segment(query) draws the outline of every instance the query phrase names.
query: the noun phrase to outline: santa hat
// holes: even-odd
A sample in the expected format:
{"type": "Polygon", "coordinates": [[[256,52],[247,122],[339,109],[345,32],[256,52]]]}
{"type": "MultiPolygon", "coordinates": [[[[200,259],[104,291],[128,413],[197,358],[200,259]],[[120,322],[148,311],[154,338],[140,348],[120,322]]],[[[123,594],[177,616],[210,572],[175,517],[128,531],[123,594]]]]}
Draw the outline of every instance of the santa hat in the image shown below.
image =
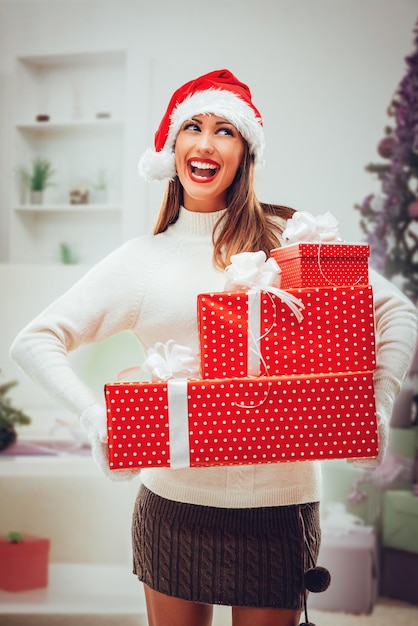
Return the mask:
{"type": "Polygon", "coordinates": [[[256,164],[261,164],[264,150],[264,135],[261,116],[259,112],[252,102],[252,96],[249,87],[237,79],[230,71],[224,69],[210,72],[183,85],[174,92],[154,138],[154,148],[149,148],[142,157],[139,163],[139,171],[142,177],[148,180],[172,179],[176,176],[174,149],[176,137],[184,122],[198,114],[210,113],[223,117],[236,127],[248,144],[256,164]]]}

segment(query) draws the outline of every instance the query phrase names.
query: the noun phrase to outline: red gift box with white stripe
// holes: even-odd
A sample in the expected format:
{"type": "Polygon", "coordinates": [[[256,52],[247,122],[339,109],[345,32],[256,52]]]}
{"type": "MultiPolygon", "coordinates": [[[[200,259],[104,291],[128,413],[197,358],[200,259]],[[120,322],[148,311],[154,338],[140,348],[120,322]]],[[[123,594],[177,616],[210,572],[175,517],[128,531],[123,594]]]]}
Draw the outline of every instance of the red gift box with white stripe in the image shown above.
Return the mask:
{"type": "Polygon", "coordinates": [[[273,293],[256,290],[202,294],[198,295],[198,316],[202,374],[203,378],[255,376],[262,374],[275,376],[358,371],[372,371],[375,367],[375,335],[373,293],[371,285],[365,287],[292,289],[287,292],[300,300],[304,307],[302,321],[298,320],[291,308],[273,293]]]}
{"type": "Polygon", "coordinates": [[[304,243],[295,243],[274,249],[270,253],[279,265],[281,270],[281,288],[286,289],[303,287],[344,286],[367,285],[369,281],[368,274],[368,261],[371,247],[367,244],[344,243],[340,242],[324,243],[302,242],[304,243]]]}
{"type": "Polygon", "coordinates": [[[165,382],[116,382],[105,385],[108,426],[109,467],[114,470],[138,467],[189,467],[249,464],[343,458],[374,457],[378,452],[373,377],[372,371],[324,375],[202,380],[172,379],[165,382]]]}

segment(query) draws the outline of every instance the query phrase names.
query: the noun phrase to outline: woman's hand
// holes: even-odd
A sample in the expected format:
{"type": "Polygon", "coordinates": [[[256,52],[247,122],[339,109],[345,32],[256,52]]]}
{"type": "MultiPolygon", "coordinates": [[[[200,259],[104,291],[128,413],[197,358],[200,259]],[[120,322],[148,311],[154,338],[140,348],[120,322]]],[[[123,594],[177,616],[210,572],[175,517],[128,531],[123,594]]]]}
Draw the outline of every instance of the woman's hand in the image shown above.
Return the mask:
{"type": "Polygon", "coordinates": [[[389,426],[393,407],[393,403],[388,395],[376,385],[375,393],[376,409],[376,417],[378,433],[378,455],[372,458],[352,459],[348,459],[348,462],[354,466],[366,470],[372,470],[381,465],[385,456],[388,447],[389,439],[389,426]]]}
{"type": "Polygon", "coordinates": [[[105,477],[115,481],[130,480],[140,472],[140,468],[136,468],[131,470],[111,470],[109,467],[107,440],[107,431],[106,408],[100,405],[96,404],[87,408],[80,416],[80,422],[86,434],[91,447],[93,459],[105,477]]]}

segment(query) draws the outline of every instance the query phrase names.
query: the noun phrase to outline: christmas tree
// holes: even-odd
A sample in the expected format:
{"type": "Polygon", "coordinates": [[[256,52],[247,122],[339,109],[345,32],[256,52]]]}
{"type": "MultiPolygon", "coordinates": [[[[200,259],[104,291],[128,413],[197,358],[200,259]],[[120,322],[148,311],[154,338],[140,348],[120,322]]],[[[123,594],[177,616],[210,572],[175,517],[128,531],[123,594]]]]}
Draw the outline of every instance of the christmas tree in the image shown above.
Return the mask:
{"type": "Polygon", "coordinates": [[[418,20],[413,31],[415,50],[405,58],[407,69],[405,76],[401,81],[389,106],[388,113],[394,121],[385,127],[385,137],[378,143],[377,152],[384,162],[368,164],[365,169],[376,176],[380,182],[380,191],[367,196],[360,205],[354,205],[362,213],[361,226],[367,237],[371,253],[371,265],[387,277],[394,278],[411,300],[418,304],[418,20]]]}

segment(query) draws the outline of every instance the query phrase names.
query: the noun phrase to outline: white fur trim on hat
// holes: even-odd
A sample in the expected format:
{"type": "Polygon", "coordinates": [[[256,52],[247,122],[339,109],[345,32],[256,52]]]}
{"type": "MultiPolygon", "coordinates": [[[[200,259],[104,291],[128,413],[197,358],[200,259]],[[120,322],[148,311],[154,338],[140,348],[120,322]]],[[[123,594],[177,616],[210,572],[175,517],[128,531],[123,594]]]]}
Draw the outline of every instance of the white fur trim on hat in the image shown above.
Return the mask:
{"type": "Polygon", "coordinates": [[[210,113],[223,117],[233,124],[248,143],[257,166],[263,165],[263,155],[265,143],[261,119],[257,117],[253,109],[241,98],[230,91],[218,89],[209,89],[194,93],[181,102],[173,111],[170,121],[170,125],[166,142],[163,149],[158,152],[150,147],[141,158],[138,167],[140,175],[147,181],[156,180],[173,179],[176,173],[175,164],[174,146],[177,135],[183,123],[195,115],[210,113]]]}

